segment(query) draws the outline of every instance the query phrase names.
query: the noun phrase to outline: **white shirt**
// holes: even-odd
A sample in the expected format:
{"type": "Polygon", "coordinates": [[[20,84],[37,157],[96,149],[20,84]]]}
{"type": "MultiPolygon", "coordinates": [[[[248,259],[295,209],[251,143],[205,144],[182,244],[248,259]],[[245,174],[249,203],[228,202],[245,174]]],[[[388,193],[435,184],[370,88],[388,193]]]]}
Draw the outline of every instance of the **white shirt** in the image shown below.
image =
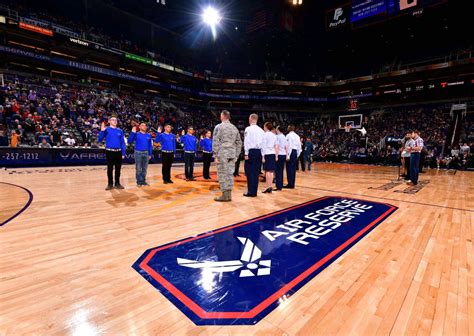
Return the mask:
{"type": "Polygon", "coordinates": [[[288,145],[287,140],[284,134],[281,133],[276,136],[277,138],[277,142],[279,146],[279,151],[278,155],[287,155],[286,150],[286,149],[288,145]]]}
{"type": "Polygon", "coordinates": [[[63,141],[65,142],[70,146],[76,145],[75,144],[75,140],[71,138],[67,138],[63,141]]]}
{"type": "Polygon", "coordinates": [[[288,155],[291,155],[292,150],[297,150],[297,157],[298,155],[298,158],[302,151],[301,141],[299,136],[294,132],[290,132],[286,135],[286,139],[288,144],[288,155]]]}
{"type": "Polygon", "coordinates": [[[273,132],[269,131],[268,131],[264,133],[262,151],[261,149],[262,155],[262,156],[271,154],[275,155],[276,153],[275,149],[275,145],[277,145],[277,140],[276,136],[273,132]]]}
{"type": "Polygon", "coordinates": [[[244,138],[244,149],[245,155],[248,155],[250,149],[262,149],[263,142],[264,132],[260,127],[255,124],[252,124],[245,129],[244,138]]]}

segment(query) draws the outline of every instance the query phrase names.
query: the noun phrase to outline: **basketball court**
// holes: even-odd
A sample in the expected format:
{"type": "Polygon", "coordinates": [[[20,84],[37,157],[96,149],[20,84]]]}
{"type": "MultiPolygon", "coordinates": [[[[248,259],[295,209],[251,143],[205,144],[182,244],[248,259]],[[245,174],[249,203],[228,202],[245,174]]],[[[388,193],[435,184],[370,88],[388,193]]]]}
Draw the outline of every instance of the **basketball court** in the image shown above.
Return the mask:
{"type": "Polygon", "coordinates": [[[136,188],[134,166],[125,166],[122,172],[125,190],[104,191],[106,180],[105,167],[29,168],[1,170],[0,175],[0,271],[0,335],[87,335],[91,334],[130,335],[214,334],[219,335],[271,335],[428,334],[465,335],[474,333],[474,259],[473,255],[474,217],[474,180],[471,172],[439,170],[430,170],[421,175],[419,187],[414,189],[397,180],[397,167],[313,163],[313,171],[297,173],[297,188],[249,199],[241,196],[247,190],[242,176],[236,184],[232,203],[217,203],[212,199],[219,192],[218,183],[206,181],[186,182],[182,177],[183,167],[173,167],[174,184],[162,185],[160,164],[149,167],[149,187],[136,188]],[[354,204],[361,210],[353,220],[363,228],[355,234],[348,232],[348,241],[339,242],[349,225],[335,225],[327,236],[286,239],[298,226],[287,221],[293,216],[317,212],[325,206],[324,202],[354,204]],[[302,263],[298,249],[309,247],[308,259],[315,258],[323,242],[332,252],[310,267],[302,263]],[[263,231],[272,219],[286,221],[286,233],[263,231]],[[251,300],[272,287],[279,290],[260,303],[251,300]],[[203,290],[190,299],[186,291],[203,290]],[[251,255],[244,256],[246,247],[253,248],[251,255]],[[211,257],[201,258],[207,252],[211,257]]]}

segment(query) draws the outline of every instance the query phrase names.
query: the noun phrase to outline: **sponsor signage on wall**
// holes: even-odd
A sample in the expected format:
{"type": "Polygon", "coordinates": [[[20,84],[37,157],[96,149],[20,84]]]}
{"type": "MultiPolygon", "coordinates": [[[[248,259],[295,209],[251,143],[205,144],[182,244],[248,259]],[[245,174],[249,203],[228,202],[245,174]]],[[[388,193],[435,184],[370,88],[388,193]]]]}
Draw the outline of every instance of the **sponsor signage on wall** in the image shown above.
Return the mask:
{"type": "Polygon", "coordinates": [[[53,35],[53,31],[45,28],[40,27],[22,22],[20,22],[19,25],[20,28],[34,32],[44,35],[52,37],[53,35]]]}
{"type": "Polygon", "coordinates": [[[400,0],[400,10],[404,10],[409,8],[417,6],[417,0],[400,0]]]}
{"type": "Polygon", "coordinates": [[[353,0],[352,5],[351,22],[356,22],[363,19],[372,17],[382,13],[386,12],[386,4],[385,0],[353,0]]]}
{"type": "Polygon", "coordinates": [[[127,53],[125,53],[125,57],[128,59],[130,59],[138,62],[145,63],[151,65],[153,61],[151,59],[143,57],[138,55],[127,53]]]}
{"type": "Polygon", "coordinates": [[[332,9],[326,12],[326,29],[329,30],[343,26],[347,25],[349,23],[350,9],[350,4],[345,4],[338,7],[332,9]]]}

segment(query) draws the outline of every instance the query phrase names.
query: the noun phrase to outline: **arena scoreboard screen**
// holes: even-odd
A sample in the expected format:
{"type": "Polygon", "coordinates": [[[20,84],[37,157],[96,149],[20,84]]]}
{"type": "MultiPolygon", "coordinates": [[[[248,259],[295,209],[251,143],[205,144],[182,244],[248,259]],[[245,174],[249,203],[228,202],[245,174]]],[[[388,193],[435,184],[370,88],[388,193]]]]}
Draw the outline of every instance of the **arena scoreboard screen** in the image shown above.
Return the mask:
{"type": "Polygon", "coordinates": [[[446,0],[353,0],[351,7],[351,22],[353,23],[379,15],[394,15],[408,13],[410,9],[418,9],[443,3],[448,1],[446,0]]]}

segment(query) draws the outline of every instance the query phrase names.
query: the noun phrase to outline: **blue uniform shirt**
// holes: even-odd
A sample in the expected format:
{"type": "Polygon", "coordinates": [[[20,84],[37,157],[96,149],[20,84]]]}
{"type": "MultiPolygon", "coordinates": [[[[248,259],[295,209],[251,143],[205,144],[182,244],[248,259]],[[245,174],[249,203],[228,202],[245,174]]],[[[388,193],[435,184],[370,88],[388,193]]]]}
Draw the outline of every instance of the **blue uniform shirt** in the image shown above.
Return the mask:
{"type": "Polygon", "coordinates": [[[197,140],[195,136],[191,135],[184,135],[180,137],[181,144],[182,143],[184,146],[184,151],[187,151],[196,152],[196,150],[197,140]]]}
{"type": "Polygon", "coordinates": [[[312,142],[308,141],[306,141],[305,144],[305,154],[312,154],[314,150],[314,146],[312,142]]]}
{"type": "Polygon", "coordinates": [[[204,150],[202,151],[208,152],[212,152],[212,139],[208,138],[202,138],[200,142],[200,147],[204,150]]]}
{"type": "Polygon", "coordinates": [[[161,143],[161,150],[164,151],[171,151],[176,152],[176,139],[174,134],[170,133],[170,134],[163,133],[159,133],[156,135],[155,142],[161,143]]]}
{"type": "Polygon", "coordinates": [[[135,132],[131,132],[128,139],[128,143],[131,144],[136,141],[135,150],[138,151],[147,151],[150,156],[152,155],[152,138],[150,134],[149,133],[135,132]]]}
{"type": "Polygon", "coordinates": [[[106,148],[113,149],[121,149],[122,151],[122,155],[125,156],[126,152],[125,140],[124,139],[124,134],[122,130],[117,128],[108,127],[104,130],[99,133],[98,141],[99,143],[103,142],[105,137],[106,148]]]}

